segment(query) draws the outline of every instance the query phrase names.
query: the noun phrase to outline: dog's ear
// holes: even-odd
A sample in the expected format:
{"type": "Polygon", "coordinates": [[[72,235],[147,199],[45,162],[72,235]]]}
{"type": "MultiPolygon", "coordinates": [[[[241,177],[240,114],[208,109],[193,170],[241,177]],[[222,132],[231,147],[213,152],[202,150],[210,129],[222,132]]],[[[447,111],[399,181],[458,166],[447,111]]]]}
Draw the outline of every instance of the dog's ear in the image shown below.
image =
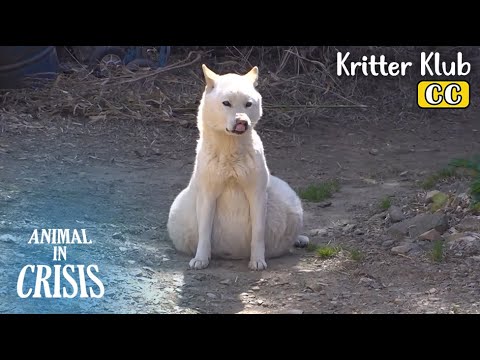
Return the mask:
{"type": "Polygon", "coordinates": [[[255,86],[259,85],[258,84],[258,75],[259,71],[257,66],[254,66],[247,74],[243,75],[248,78],[254,85],[255,86]]]}
{"type": "Polygon", "coordinates": [[[219,75],[214,72],[208,68],[204,63],[202,66],[202,67],[206,83],[207,89],[213,89],[215,85],[215,82],[219,76],[219,75]]]}

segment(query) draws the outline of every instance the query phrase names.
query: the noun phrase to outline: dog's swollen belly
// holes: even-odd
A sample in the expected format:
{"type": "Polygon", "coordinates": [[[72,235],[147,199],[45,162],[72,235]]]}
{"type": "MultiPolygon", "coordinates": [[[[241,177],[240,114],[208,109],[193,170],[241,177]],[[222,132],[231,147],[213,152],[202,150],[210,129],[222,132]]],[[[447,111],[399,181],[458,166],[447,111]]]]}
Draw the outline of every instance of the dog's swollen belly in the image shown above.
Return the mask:
{"type": "MultiPolygon", "coordinates": [[[[240,259],[248,259],[250,255],[252,229],[249,203],[243,190],[238,184],[234,183],[229,185],[217,199],[212,231],[211,246],[211,258],[240,259]]],[[[287,183],[272,175],[267,190],[267,207],[265,233],[265,258],[271,258],[281,256],[289,252],[299,235],[303,225],[303,212],[300,200],[287,183]]],[[[178,251],[194,256],[196,252],[198,243],[198,229],[196,209],[196,202],[197,194],[194,188],[187,187],[177,197],[171,207],[167,226],[170,238],[178,251]]]]}

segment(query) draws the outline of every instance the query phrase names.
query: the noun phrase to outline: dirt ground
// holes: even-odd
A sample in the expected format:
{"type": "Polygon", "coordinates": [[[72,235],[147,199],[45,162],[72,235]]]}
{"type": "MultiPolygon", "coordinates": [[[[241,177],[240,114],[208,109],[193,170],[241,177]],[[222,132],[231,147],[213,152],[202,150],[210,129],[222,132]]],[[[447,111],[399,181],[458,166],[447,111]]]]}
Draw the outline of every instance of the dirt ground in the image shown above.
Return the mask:
{"type": "MultiPolygon", "coordinates": [[[[111,121],[93,122],[68,119],[41,124],[25,115],[25,121],[13,120],[4,112],[0,121],[0,216],[0,283],[0,313],[45,312],[124,313],[444,313],[478,313],[480,302],[480,262],[466,257],[445,257],[444,261],[436,263],[429,257],[429,245],[423,245],[405,255],[392,253],[391,248],[398,244],[385,231],[385,212],[378,206],[382,198],[390,197],[392,203],[399,206],[412,204],[423,192],[418,183],[430,173],[444,167],[453,157],[466,157],[480,152],[480,124],[474,110],[447,113],[438,112],[426,119],[412,117],[407,125],[385,119],[365,124],[348,124],[330,119],[292,130],[259,126],[271,171],[297,189],[312,183],[334,178],[339,179],[340,189],[330,200],[330,206],[304,202],[306,235],[313,229],[326,229],[310,238],[312,243],[338,245],[344,249],[357,251],[361,256],[354,261],[347,250],[330,259],[320,259],[306,249],[293,249],[289,256],[268,261],[268,269],[261,272],[249,271],[247,261],[227,261],[213,260],[207,269],[198,271],[188,269],[189,258],[175,253],[166,234],[166,224],[170,203],[188,181],[194,160],[197,129],[165,123],[117,122],[111,121]],[[27,245],[34,228],[84,228],[93,242],[91,246],[77,245],[70,247],[67,263],[98,264],[105,291],[103,299],[20,299],[16,292],[16,279],[21,268],[26,264],[48,263],[52,256],[51,247],[27,245]]],[[[465,186],[461,182],[447,186],[465,186]]]]}

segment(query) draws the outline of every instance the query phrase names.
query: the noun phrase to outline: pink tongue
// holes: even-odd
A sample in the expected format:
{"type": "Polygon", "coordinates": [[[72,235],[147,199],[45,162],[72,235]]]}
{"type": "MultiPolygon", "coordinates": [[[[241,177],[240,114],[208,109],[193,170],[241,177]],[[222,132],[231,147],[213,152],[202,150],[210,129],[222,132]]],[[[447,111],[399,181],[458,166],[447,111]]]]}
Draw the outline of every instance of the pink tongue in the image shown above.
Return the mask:
{"type": "Polygon", "coordinates": [[[235,129],[236,131],[243,132],[245,131],[245,125],[241,123],[237,123],[239,124],[236,124],[235,129]]]}

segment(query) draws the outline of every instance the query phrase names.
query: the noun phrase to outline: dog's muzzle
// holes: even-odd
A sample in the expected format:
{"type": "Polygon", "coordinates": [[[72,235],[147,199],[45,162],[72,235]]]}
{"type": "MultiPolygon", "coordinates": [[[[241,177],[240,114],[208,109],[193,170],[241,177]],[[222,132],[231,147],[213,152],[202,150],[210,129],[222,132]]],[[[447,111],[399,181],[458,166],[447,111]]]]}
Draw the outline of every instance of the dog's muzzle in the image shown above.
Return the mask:
{"type": "Polygon", "coordinates": [[[248,120],[247,119],[246,121],[244,116],[237,116],[235,120],[235,124],[232,130],[226,130],[236,134],[242,134],[246,132],[248,130],[249,124],[248,120]]]}

